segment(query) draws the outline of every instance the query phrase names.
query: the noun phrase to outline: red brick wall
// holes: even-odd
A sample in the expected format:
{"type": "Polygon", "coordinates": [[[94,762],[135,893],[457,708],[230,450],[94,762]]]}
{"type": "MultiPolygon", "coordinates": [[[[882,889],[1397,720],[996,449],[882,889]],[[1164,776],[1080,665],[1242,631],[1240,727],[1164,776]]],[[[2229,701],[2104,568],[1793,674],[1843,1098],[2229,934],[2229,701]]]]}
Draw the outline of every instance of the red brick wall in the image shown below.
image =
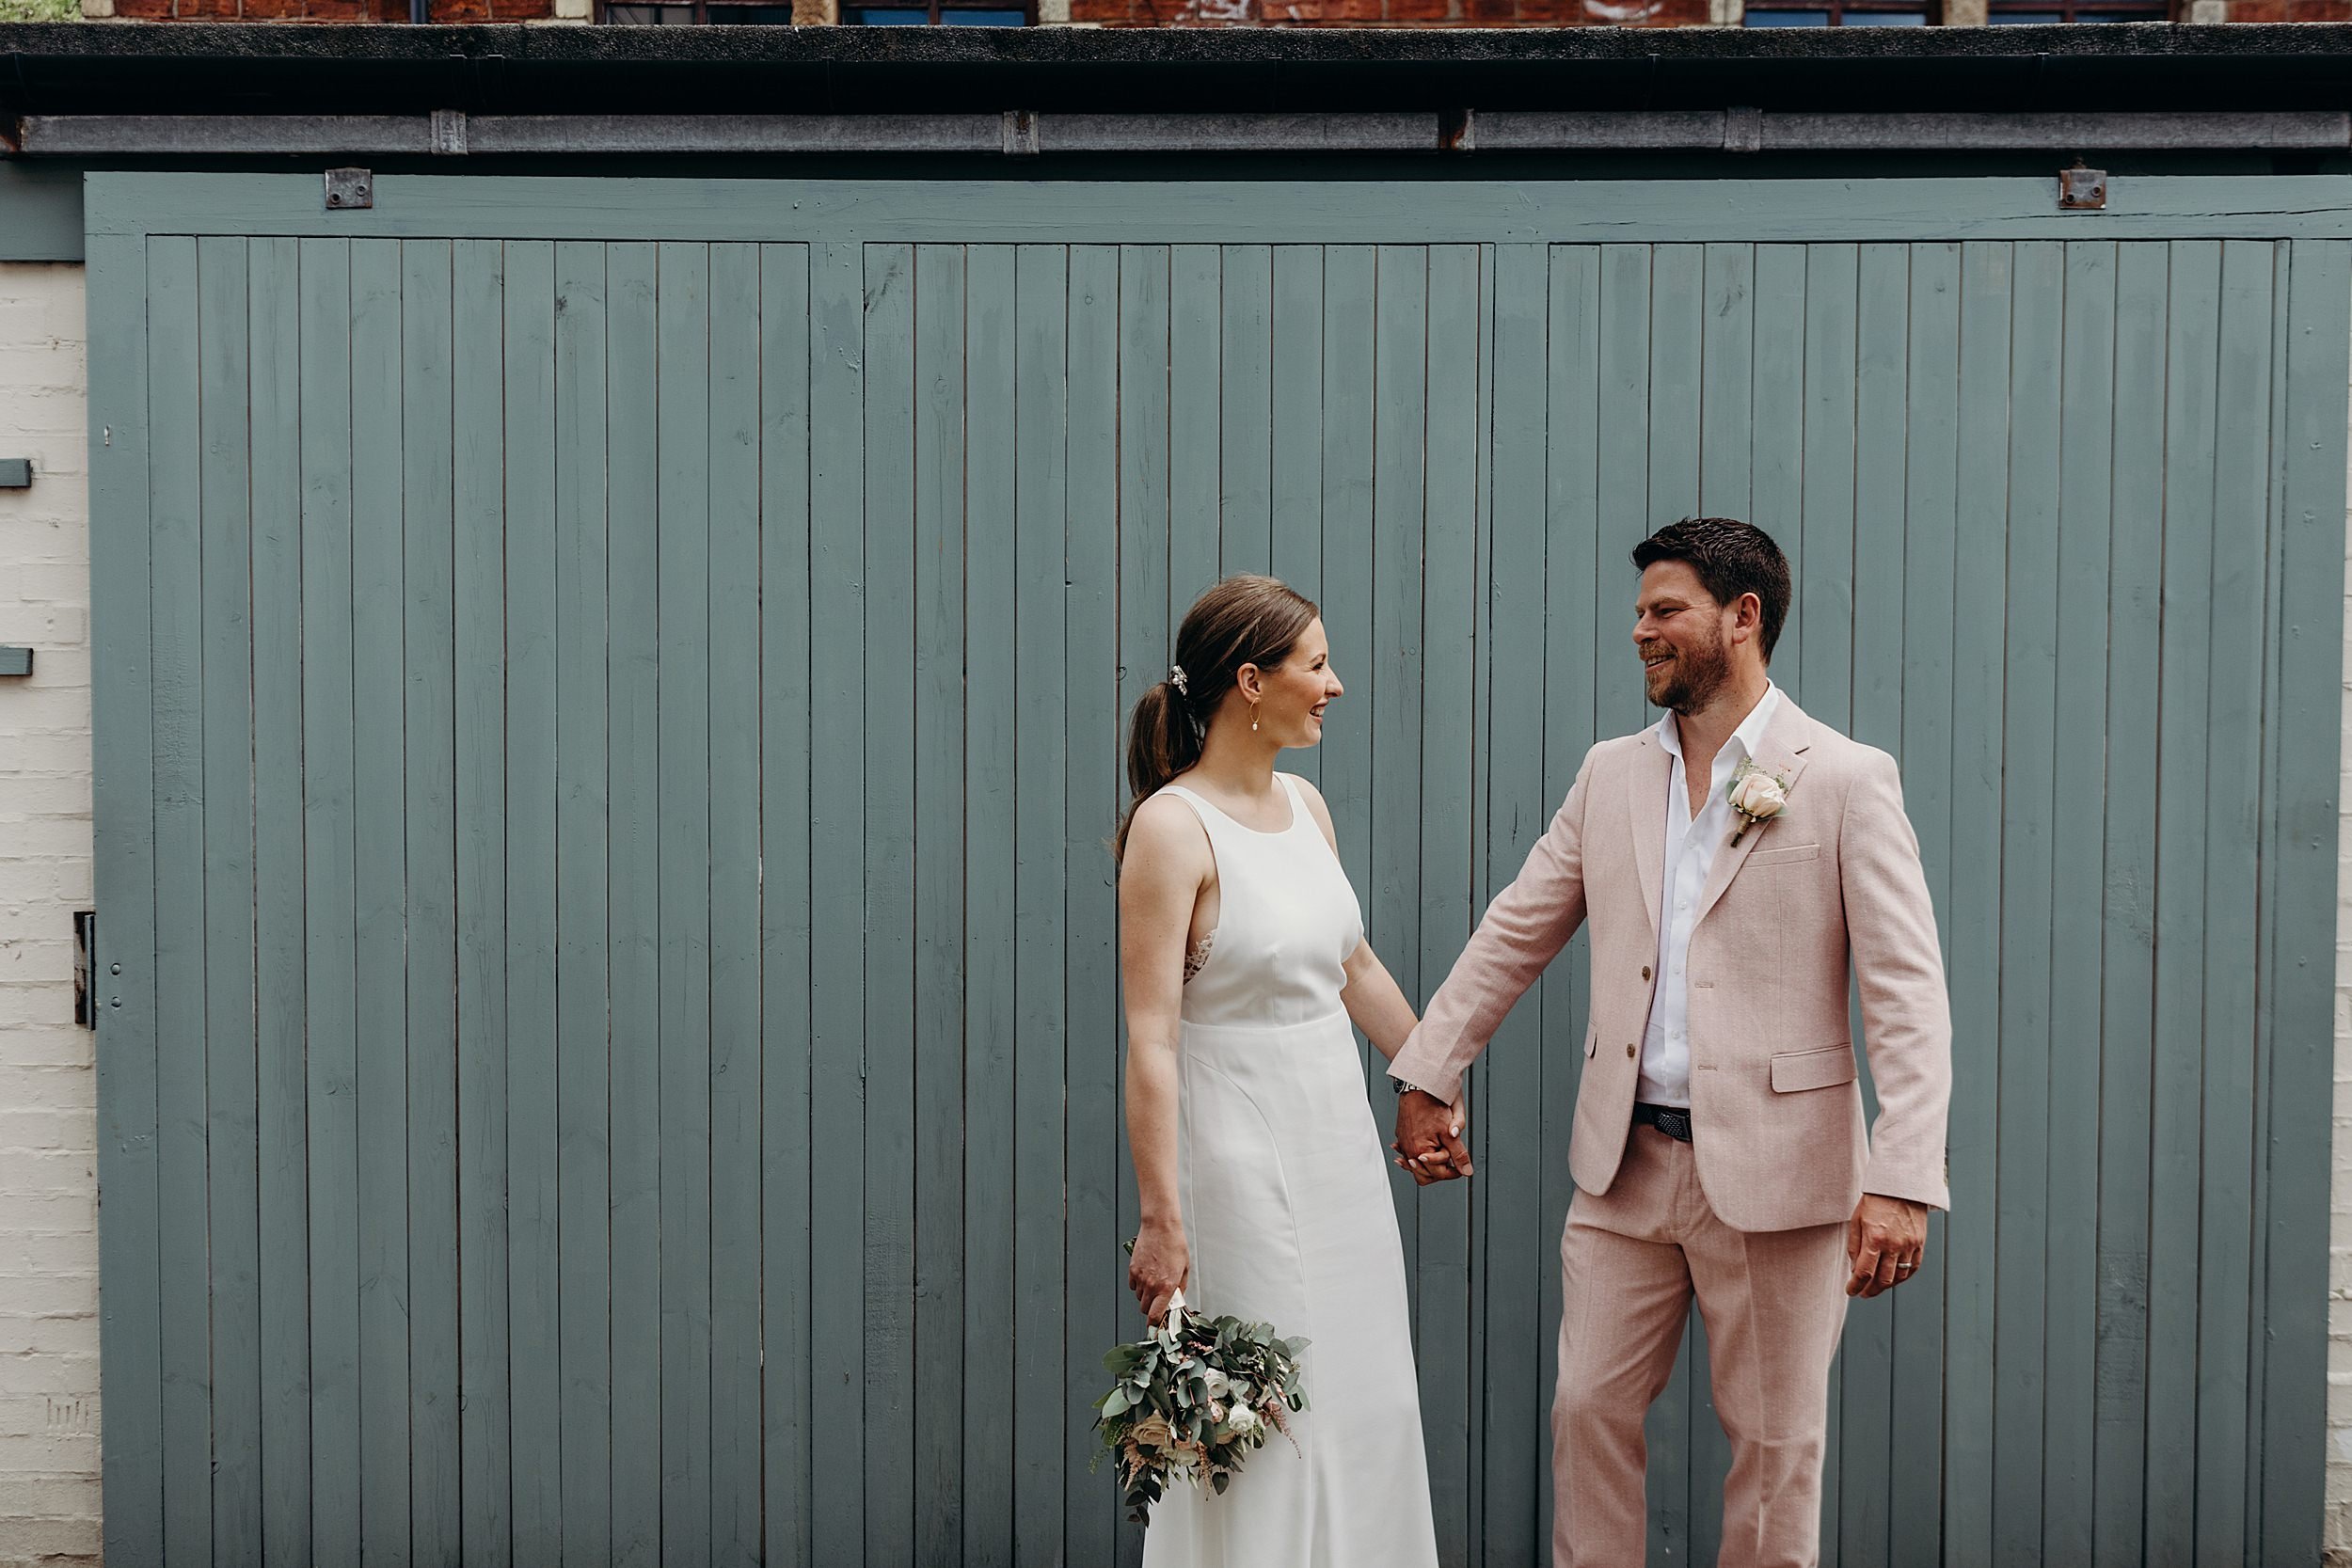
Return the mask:
{"type": "MultiPolygon", "coordinates": [[[[407,0],[116,0],[115,15],[132,20],[276,21],[322,23],[407,22],[409,15],[407,0]]],[[[553,0],[429,0],[431,22],[448,24],[514,22],[548,19],[553,15],[553,0]]]]}

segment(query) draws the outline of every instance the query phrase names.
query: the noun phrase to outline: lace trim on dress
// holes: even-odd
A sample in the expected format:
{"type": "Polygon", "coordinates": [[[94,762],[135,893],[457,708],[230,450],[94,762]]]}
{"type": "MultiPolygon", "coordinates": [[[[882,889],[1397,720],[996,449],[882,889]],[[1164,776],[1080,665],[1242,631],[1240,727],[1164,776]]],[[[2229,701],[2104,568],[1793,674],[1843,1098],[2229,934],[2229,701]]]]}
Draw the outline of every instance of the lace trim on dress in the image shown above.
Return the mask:
{"type": "Polygon", "coordinates": [[[1183,981],[1187,984],[1200,973],[1208,960],[1216,935],[1214,929],[1187,950],[1184,963],[1183,981]]]}

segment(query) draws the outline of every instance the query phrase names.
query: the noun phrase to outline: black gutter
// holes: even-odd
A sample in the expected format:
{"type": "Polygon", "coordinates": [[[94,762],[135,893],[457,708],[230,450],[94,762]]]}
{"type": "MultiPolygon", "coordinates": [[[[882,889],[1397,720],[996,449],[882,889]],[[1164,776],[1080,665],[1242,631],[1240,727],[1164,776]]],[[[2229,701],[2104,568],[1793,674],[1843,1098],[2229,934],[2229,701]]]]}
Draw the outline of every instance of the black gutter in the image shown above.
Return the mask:
{"type": "Polygon", "coordinates": [[[121,114],[636,114],[1224,113],[1731,108],[1822,112],[2161,112],[2352,108],[2352,26],[2336,24],[1902,29],[867,29],[0,24],[0,116],[121,114]]]}

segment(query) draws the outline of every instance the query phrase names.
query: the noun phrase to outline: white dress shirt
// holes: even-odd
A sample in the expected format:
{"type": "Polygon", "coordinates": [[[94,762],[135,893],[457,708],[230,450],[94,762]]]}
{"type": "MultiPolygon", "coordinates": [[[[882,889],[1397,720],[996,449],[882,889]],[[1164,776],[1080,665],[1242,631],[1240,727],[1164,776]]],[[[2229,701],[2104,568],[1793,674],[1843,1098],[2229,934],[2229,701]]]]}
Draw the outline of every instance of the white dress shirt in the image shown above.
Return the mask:
{"type": "Polygon", "coordinates": [[[1666,810],[1656,984],[1644,1038],[1637,1094],[1639,1101],[1680,1108],[1689,1107],[1691,1069],[1688,1032],[1688,952],[1697,907],[1717,855],[1730,838],[1733,814],[1724,793],[1739,763],[1752,758],[1781,701],[1777,686],[1769,684],[1766,692],[1714,757],[1706,804],[1694,818],[1690,812],[1687,776],[1676,713],[1667,711],[1656,728],[1660,743],[1672,760],[1666,810]]]}

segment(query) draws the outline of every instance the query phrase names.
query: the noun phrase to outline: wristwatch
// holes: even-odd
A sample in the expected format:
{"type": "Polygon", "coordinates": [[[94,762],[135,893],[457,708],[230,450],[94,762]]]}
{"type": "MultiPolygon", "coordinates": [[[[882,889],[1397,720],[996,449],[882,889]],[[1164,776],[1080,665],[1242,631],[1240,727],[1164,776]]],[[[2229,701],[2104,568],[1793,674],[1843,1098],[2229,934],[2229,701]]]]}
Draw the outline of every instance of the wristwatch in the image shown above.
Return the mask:
{"type": "Polygon", "coordinates": [[[1395,1092],[1399,1097],[1407,1092],[1416,1092],[1430,1094],[1432,1098],[1438,1098],[1422,1086],[1390,1074],[1389,1079],[1395,1092]]]}

